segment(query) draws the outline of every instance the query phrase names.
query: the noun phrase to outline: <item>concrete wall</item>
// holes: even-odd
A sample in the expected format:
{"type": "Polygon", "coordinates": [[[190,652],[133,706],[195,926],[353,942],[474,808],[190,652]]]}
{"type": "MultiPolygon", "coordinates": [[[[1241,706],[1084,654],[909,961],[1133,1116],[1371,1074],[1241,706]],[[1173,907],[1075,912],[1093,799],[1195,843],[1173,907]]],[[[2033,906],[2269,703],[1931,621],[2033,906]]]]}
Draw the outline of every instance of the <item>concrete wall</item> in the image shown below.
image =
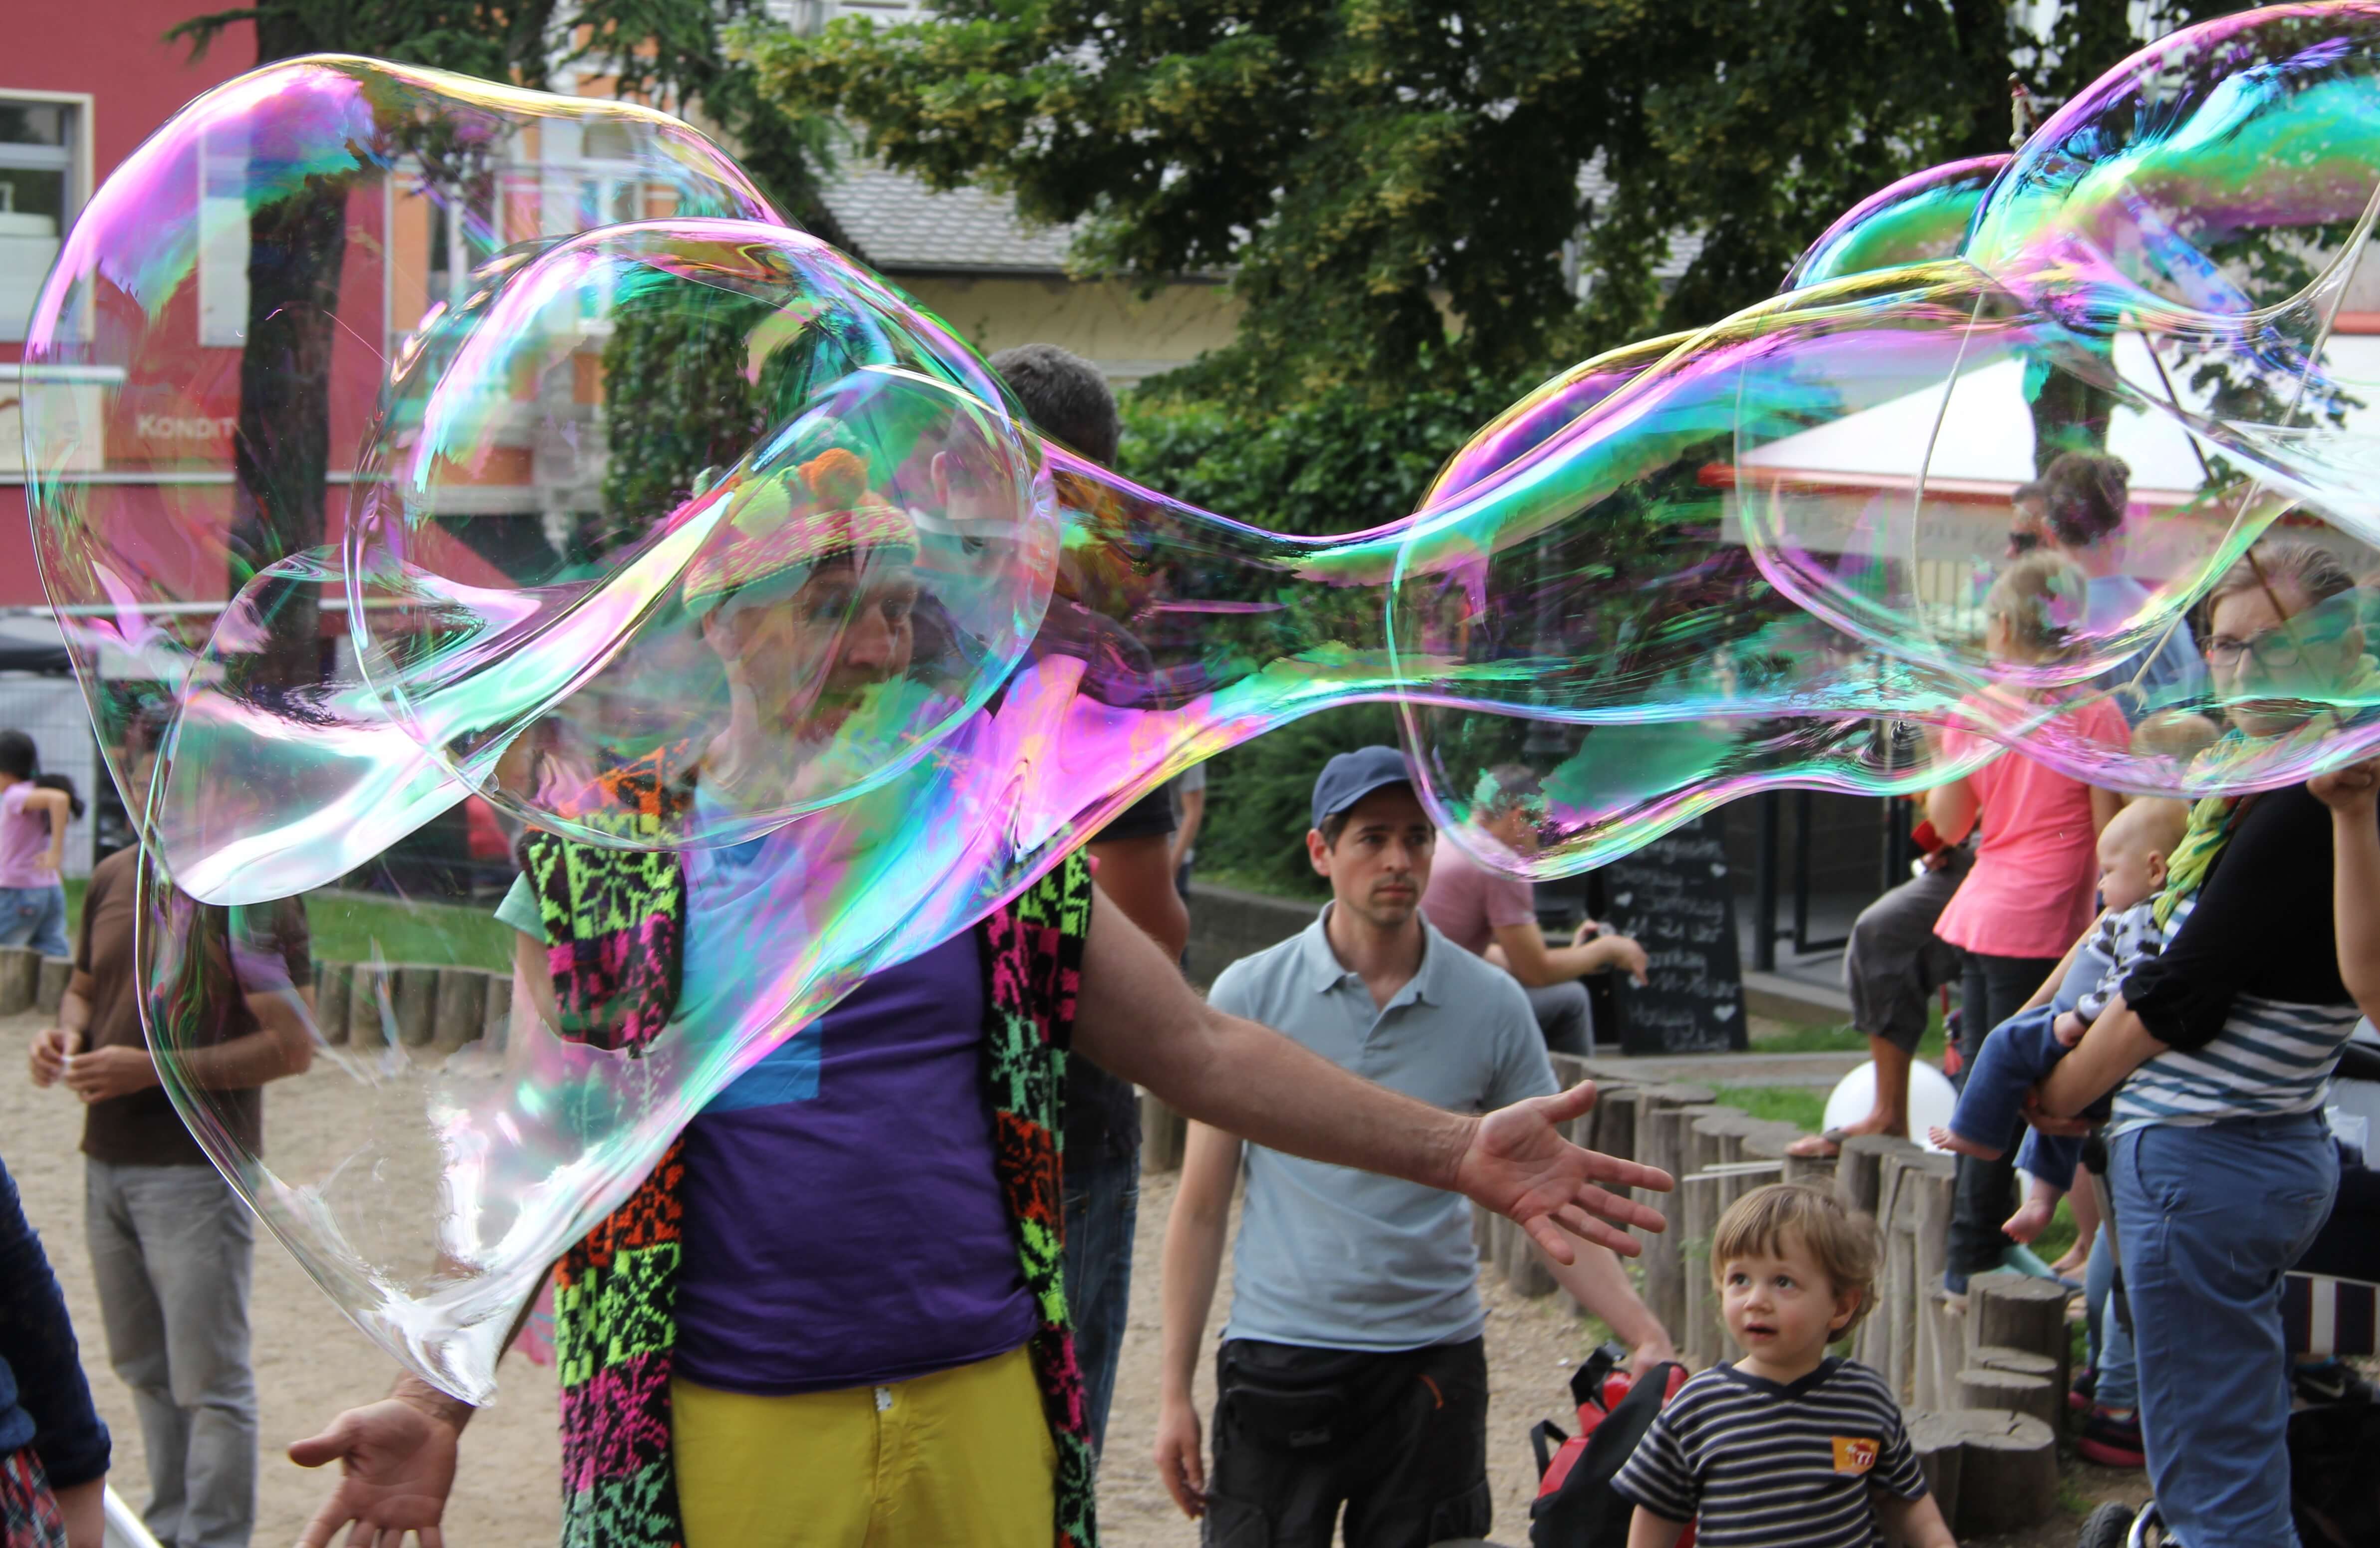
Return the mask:
{"type": "Polygon", "coordinates": [[[1191,921],[1187,973],[1192,982],[1204,989],[1230,962],[1265,949],[1303,930],[1318,915],[1320,904],[1293,902],[1194,881],[1189,907],[1191,921]]]}

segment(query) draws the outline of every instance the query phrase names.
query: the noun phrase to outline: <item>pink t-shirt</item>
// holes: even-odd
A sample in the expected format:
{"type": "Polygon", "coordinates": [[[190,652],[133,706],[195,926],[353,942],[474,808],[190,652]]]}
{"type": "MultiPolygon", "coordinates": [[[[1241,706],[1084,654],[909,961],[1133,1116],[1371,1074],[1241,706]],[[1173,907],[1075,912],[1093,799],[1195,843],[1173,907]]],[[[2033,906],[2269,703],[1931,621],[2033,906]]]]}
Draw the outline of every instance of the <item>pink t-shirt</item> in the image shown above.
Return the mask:
{"type": "Polygon", "coordinates": [[[1482,866],[1454,842],[1443,836],[1435,847],[1431,878],[1423,897],[1422,908],[1428,921],[1456,944],[1475,954],[1484,954],[1496,928],[1536,922],[1533,884],[1482,866]]]}
{"type": "Polygon", "coordinates": [[[0,888],[19,889],[48,887],[59,880],[55,872],[42,869],[40,863],[46,855],[50,842],[49,826],[43,815],[25,811],[26,802],[36,787],[21,780],[0,794],[0,888]]]}
{"type": "MultiPolygon", "coordinates": [[[[2060,957],[2081,936],[2093,919],[2097,874],[2090,786],[2012,751],[1967,776],[1982,805],[1974,865],[1934,926],[1937,937],[1962,949],[1990,955],[2037,959],[2060,957]]],[[[2058,717],[2068,735],[2119,749],[2129,744],[2128,724],[2115,706],[2102,698],[2058,717]]],[[[1947,754],[1954,756],[1982,744],[1983,739],[1952,729],[1940,737],[1947,754]]]]}

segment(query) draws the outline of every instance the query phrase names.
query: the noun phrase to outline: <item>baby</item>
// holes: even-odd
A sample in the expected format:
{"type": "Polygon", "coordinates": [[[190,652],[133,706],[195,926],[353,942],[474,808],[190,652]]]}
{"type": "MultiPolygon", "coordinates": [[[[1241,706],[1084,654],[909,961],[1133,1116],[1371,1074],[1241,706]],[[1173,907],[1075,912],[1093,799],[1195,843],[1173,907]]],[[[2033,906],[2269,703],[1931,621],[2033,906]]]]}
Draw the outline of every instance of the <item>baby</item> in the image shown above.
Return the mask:
{"type": "MultiPolygon", "coordinates": [[[[2139,800],[2125,807],[2102,832],[2097,848],[2103,913],[2030,1004],[1991,1032],[1969,1073],[1948,1129],[1937,1126],[1928,1131],[1937,1146],[1987,1160],[1998,1159],[2018,1120],[2024,1096],[2082,1037],[2116,993],[2131,961],[2156,953],[2163,941],[2153,913],[2154,899],[2165,882],[2168,859],[2185,831],[2189,809],[2178,800],[2139,800]]],[[[2027,1199],[2001,1228],[2012,1240],[2030,1242],[2047,1226],[2059,1197],[2070,1190],[2082,1146],[2080,1138],[2046,1136],[2029,1132],[2017,1163],[2034,1179],[2027,1199]]],[[[2090,1116],[2106,1117],[2104,1101],[2090,1116]]]]}
{"type": "Polygon", "coordinates": [[[1869,1308],[1879,1255],[1876,1228],[1825,1191],[1803,1185],[1777,1184],[1755,1190],[1725,1211],[1715,1230],[1709,1256],[1726,1324],[1743,1356],[1689,1380],[1660,1413],[1614,1480],[1614,1490],[1634,1505],[1628,1548],[1673,1548],[1688,1522],[1697,1521],[1697,1541],[1799,1548],[1876,1548],[1886,1541],[1879,1516],[1896,1542],[1916,1548],[1956,1548],[1907,1437],[1899,1405],[1884,1380],[1866,1367],[1826,1353],[1828,1342],[1847,1335],[1869,1308]]]}

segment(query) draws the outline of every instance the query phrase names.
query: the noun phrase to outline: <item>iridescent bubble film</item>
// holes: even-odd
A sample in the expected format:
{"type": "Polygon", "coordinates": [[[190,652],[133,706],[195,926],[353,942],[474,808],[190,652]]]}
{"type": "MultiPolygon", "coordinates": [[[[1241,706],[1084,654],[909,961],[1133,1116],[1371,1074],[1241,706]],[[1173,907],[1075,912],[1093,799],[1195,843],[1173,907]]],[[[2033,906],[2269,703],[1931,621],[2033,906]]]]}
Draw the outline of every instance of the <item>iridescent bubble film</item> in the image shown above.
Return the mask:
{"type": "Polygon", "coordinates": [[[2082,92],[2010,158],[1932,169],[1879,192],[1819,236],[1782,294],[1707,328],[1621,349],[1555,376],[1462,448],[1404,520],[1338,539],[1292,538],[1179,503],[1040,441],[969,347],[859,265],[780,220],[715,146],[660,115],[347,58],[276,65],[199,99],[125,163],[83,212],[39,302],[24,372],[37,550],[118,783],[143,811],[152,1043],[178,1107],[225,1172],[348,1315],[432,1381],[482,1399],[512,1318],[552,1260],[633,1189],[690,1116],[860,980],[978,920],[1168,776],[1306,712],[1360,698],[1397,701],[1427,801],[1458,842],[1524,876],[1596,865],[1715,805],[1763,789],[1916,792],[2014,749],[2098,785],[2180,795],[2272,787],[2366,754],[2380,739],[2363,588],[2323,600],[2238,567],[2253,544],[2286,538],[2374,568],[2373,413],[2380,277],[2364,278],[2376,187],[2373,6],[2262,10],[2178,33],[2082,92]],[[689,989],[665,1022],[620,1035],[601,1006],[559,1003],[520,841],[541,833],[624,853],[687,889],[689,989]],[[368,1124],[258,1155],[191,1067],[238,998],[367,1094],[368,1124]],[[1520,791],[1534,822],[1488,835],[1478,804],[1520,791]]]}

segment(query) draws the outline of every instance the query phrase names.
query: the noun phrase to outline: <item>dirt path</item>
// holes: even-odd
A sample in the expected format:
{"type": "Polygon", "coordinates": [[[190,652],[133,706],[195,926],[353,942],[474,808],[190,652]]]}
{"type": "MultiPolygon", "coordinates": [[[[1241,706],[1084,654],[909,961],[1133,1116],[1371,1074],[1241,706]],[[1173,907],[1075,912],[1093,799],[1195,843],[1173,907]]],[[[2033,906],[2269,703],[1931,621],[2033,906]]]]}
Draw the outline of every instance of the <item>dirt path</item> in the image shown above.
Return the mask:
{"type": "MultiPolygon", "coordinates": [[[[291,1544],[325,1493],[325,1480],[289,1465],[281,1450],[344,1408],[384,1394],[393,1365],[340,1315],[279,1246],[267,1238],[257,1249],[253,1309],[264,1444],[258,1544],[291,1544]]],[[[81,1231],[80,1107],[60,1091],[36,1092],[23,1077],[22,1046],[39,1022],[25,1016],[0,1022],[0,1148],[64,1285],[97,1400],[116,1435],[115,1487],[137,1506],[147,1495],[140,1437],[127,1392],[108,1368],[81,1231]]],[[[500,1399],[472,1423],[446,1524],[446,1541],[457,1548],[551,1544],[558,1533],[554,1385],[552,1373],[515,1358],[504,1364],[500,1399]]],[[[1532,1301],[1511,1295],[1491,1273],[1483,1287],[1490,1311],[1487,1339],[1492,1386],[1489,1445],[1497,1542],[1522,1544],[1536,1478],[1526,1432],[1540,1418],[1568,1419],[1567,1376],[1590,1348],[1585,1325],[1560,1298],[1532,1301]]],[[[1159,1485],[1149,1458],[1156,1416],[1159,1325],[1157,1258],[1173,1181],[1153,1176],[1142,1193],[1133,1300],[1101,1487],[1102,1539],[1111,1548],[1184,1548],[1197,1538],[1159,1485]]],[[[327,1147],[362,1120],[356,1086],[323,1064],[310,1075],[269,1088],[267,1146],[327,1147]]],[[[1201,1415],[1211,1414],[1211,1351],[1227,1307],[1219,1303],[1198,1376],[1201,1415]]],[[[2120,1476],[2072,1469],[2081,1494],[2095,1499],[2123,1492],[2120,1476]]],[[[2060,1548],[2073,1540],[2071,1522],[1998,1546],[2001,1548],[2060,1548]]]]}

